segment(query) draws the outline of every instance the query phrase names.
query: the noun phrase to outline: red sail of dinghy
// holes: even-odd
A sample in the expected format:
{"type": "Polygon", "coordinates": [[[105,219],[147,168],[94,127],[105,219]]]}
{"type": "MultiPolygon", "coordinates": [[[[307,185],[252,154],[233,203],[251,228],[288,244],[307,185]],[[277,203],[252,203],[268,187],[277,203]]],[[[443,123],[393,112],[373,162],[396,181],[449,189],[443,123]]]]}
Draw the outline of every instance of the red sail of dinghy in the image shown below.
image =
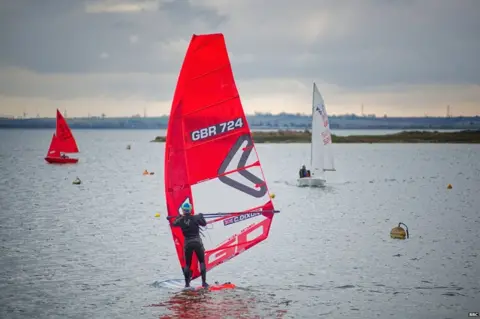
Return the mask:
{"type": "Polygon", "coordinates": [[[77,153],[79,152],[77,144],[73,135],[66,121],[63,116],[57,108],[57,112],[56,135],[59,142],[59,151],[66,153],[77,153]]]}
{"type": "Polygon", "coordinates": [[[53,133],[52,139],[47,153],[47,157],[58,157],[60,156],[59,147],[59,143],[55,133],[53,133]]]}
{"type": "MultiPolygon", "coordinates": [[[[181,205],[186,201],[193,205],[193,213],[237,212],[237,214],[228,214],[210,222],[202,240],[206,250],[206,263],[207,271],[253,247],[267,238],[273,218],[273,205],[235,83],[223,35],[219,34],[193,35],[178,79],[168,125],[165,153],[165,183],[166,201],[169,218],[181,214],[181,205]],[[252,210],[265,212],[247,213],[252,210]]],[[[183,249],[184,239],[180,228],[170,226],[181,268],[185,266],[183,249]]],[[[198,261],[194,254],[192,265],[193,278],[200,276],[198,261]]]]}

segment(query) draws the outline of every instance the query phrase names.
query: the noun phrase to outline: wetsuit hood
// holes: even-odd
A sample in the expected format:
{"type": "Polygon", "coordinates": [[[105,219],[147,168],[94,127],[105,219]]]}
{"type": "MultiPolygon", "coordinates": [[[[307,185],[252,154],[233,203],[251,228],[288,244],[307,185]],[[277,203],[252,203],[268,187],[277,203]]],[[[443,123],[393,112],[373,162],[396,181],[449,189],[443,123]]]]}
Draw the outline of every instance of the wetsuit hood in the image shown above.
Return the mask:
{"type": "Polygon", "coordinates": [[[182,212],[186,215],[190,215],[192,211],[192,207],[189,203],[185,203],[181,206],[182,212]]]}

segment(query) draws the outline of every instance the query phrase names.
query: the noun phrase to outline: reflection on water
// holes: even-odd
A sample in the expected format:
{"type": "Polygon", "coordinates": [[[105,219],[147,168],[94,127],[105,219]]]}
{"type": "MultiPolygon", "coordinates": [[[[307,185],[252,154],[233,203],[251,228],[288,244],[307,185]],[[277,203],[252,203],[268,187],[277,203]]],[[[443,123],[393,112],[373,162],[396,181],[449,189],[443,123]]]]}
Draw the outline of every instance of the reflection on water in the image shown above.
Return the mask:
{"type": "Polygon", "coordinates": [[[234,290],[226,290],[213,292],[204,290],[192,291],[183,291],[171,294],[167,300],[149,306],[161,308],[160,312],[168,312],[159,316],[160,319],[178,318],[187,319],[198,319],[203,318],[207,319],[240,318],[283,318],[287,312],[286,308],[291,301],[276,301],[274,295],[272,294],[269,301],[262,300],[262,294],[257,295],[247,289],[238,288],[234,290]]]}

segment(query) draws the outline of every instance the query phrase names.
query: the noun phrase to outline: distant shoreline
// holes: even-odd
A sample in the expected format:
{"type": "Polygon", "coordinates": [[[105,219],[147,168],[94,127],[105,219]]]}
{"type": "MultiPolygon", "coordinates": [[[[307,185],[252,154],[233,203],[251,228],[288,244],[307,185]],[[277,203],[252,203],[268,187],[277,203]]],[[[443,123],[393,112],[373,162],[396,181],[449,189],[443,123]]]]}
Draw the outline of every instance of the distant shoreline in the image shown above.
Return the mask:
{"type": "MultiPolygon", "coordinates": [[[[455,132],[403,131],[398,133],[382,135],[358,135],[342,136],[332,135],[332,139],[333,143],[455,143],[480,144],[480,130],[475,131],[469,130],[455,132]]],[[[311,143],[311,131],[299,131],[282,130],[268,132],[254,131],[252,133],[253,140],[256,144],[263,143],[311,143]]],[[[162,136],[158,136],[150,142],[165,142],[166,137],[162,136]]]]}
{"type": "MultiPolygon", "coordinates": [[[[436,117],[391,117],[357,116],[353,114],[329,116],[330,129],[335,130],[346,129],[351,130],[370,129],[389,130],[428,130],[435,129],[439,130],[452,129],[480,129],[480,116],[436,117]]],[[[131,130],[142,129],[158,129],[165,130],[168,126],[169,116],[145,117],[138,115],[130,117],[94,117],[80,118],[64,116],[72,130],[83,129],[127,129],[131,130]]],[[[269,129],[298,130],[311,129],[312,120],[311,115],[282,113],[278,114],[262,113],[246,114],[246,119],[251,129],[269,129]]],[[[7,129],[16,128],[25,129],[56,129],[56,118],[16,118],[0,117],[0,129],[7,129]]]]}

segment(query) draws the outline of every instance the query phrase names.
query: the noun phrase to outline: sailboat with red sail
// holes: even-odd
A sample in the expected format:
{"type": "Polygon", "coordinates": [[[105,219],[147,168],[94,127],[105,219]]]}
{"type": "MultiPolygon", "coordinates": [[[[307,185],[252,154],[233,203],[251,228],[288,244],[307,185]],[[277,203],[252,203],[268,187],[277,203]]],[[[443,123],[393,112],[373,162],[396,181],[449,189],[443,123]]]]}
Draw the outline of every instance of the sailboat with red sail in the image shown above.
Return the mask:
{"type": "MultiPolygon", "coordinates": [[[[203,239],[205,250],[205,262],[207,272],[257,245],[267,239],[275,213],[280,212],[275,210],[246,118],[235,82],[223,34],[207,34],[205,35],[193,35],[180,72],[174,96],[167,130],[165,152],[165,188],[166,200],[172,235],[181,269],[185,267],[184,250],[184,238],[181,229],[172,226],[173,219],[182,214],[181,205],[189,202],[193,208],[192,214],[202,213],[207,220],[207,235],[203,239]]],[[[191,269],[193,279],[200,277],[199,261],[194,254],[191,269]]],[[[233,288],[233,284],[209,286],[211,290],[233,288]]]]}
{"type": "Polygon", "coordinates": [[[65,119],[57,108],[56,119],[56,130],[52,137],[49,149],[45,158],[48,163],[55,164],[70,164],[78,162],[78,158],[71,158],[63,153],[77,153],[79,152],[77,144],[75,139],[65,119]]]}

